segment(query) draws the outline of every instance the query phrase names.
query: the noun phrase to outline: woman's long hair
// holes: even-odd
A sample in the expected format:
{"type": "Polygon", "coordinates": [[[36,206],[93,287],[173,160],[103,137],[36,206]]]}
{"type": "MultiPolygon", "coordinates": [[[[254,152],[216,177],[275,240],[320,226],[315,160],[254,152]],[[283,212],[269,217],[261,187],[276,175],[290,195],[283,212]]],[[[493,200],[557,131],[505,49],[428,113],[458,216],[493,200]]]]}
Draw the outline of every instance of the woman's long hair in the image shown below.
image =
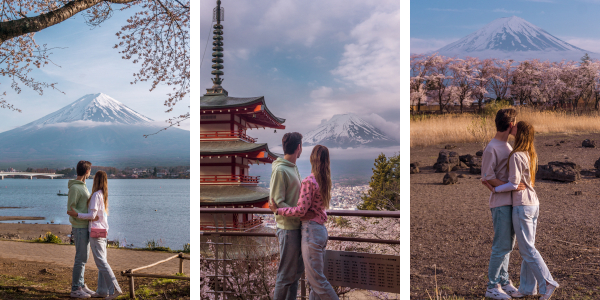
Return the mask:
{"type": "Polygon", "coordinates": [[[316,145],[313,149],[310,158],[311,165],[312,169],[311,170],[319,186],[319,190],[323,201],[323,208],[328,209],[330,204],[331,195],[330,193],[331,189],[330,166],[329,152],[327,147],[320,145],[316,145]]]}
{"type": "Polygon", "coordinates": [[[92,192],[87,202],[88,206],[89,206],[90,201],[93,194],[97,191],[102,190],[104,201],[104,205],[106,214],[108,215],[108,193],[107,176],[106,172],[99,170],[101,171],[97,171],[94,177],[92,192]]]}
{"type": "MultiPolygon", "coordinates": [[[[535,177],[537,170],[538,160],[534,144],[534,137],[535,131],[533,126],[529,122],[523,121],[517,122],[517,133],[515,137],[515,143],[514,148],[510,154],[508,159],[516,152],[526,152],[529,156],[529,165],[531,181],[531,186],[533,187],[535,183],[535,177]]],[[[508,171],[508,164],[507,169],[508,171]]]]}

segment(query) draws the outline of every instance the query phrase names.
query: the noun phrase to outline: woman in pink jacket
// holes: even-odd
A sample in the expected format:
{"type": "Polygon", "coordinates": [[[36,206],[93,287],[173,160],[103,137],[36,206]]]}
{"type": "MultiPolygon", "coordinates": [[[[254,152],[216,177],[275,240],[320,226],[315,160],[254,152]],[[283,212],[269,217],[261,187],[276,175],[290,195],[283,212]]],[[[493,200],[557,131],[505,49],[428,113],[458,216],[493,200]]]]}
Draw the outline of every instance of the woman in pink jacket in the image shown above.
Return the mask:
{"type": "Polygon", "coordinates": [[[340,300],[325,276],[323,272],[326,246],[328,238],[327,228],[324,225],[327,220],[327,215],[325,209],[329,208],[331,194],[330,162],[328,148],[324,146],[318,145],[313,148],[310,158],[312,169],[312,173],[302,181],[300,196],[296,207],[278,208],[274,201],[269,201],[269,207],[275,214],[284,216],[295,217],[299,217],[302,222],[301,233],[302,235],[301,246],[302,257],[304,262],[306,278],[309,282],[311,287],[309,299],[320,299],[324,300],[329,299],[340,300]]]}

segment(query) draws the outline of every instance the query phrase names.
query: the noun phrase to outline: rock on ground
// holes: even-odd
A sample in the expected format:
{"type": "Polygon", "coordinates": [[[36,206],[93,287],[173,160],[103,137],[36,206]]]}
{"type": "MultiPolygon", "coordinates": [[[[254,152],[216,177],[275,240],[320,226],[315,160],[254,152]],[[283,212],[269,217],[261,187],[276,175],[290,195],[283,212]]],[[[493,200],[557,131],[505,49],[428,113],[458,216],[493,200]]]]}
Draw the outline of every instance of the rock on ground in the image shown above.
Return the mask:
{"type": "Polygon", "coordinates": [[[549,164],[540,166],[537,175],[539,178],[547,180],[553,180],[565,182],[572,182],[576,181],[581,180],[581,167],[575,163],[571,162],[564,162],[555,161],[547,163],[549,164]]]}
{"type": "Polygon", "coordinates": [[[458,177],[456,173],[452,172],[450,173],[446,173],[446,174],[443,179],[443,184],[447,185],[454,184],[458,182],[458,177]]]}

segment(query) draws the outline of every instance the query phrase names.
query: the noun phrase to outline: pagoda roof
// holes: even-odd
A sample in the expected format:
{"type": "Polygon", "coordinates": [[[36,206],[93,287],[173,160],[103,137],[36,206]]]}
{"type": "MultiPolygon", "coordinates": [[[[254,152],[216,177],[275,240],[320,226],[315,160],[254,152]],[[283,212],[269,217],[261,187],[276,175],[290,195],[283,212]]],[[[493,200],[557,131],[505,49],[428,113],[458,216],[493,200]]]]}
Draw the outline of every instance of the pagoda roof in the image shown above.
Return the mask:
{"type": "Polygon", "coordinates": [[[200,97],[200,107],[201,111],[214,110],[221,110],[230,108],[239,108],[260,105],[257,109],[259,111],[250,111],[242,113],[244,114],[260,112],[268,115],[268,117],[264,116],[255,121],[262,126],[270,127],[280,129],[285,129],[285,126],[281,125],[285,122],[285,119],[275,116],[268,108],[263,96],[243,98],[231,97],[227,95],[220,94],[214,95],[206,95],[206,94],[200,97]],[[260,119],[264,118],[264,120],[260,119]]]}
{"type": "Polygon", "coordinates": [[[201,205],[209,205],[213,204],[217,205],[230,204],[245,204],[268,201],[269,197],[269,190],[265,188],[256,186],[235,186],[213,185],[201,185],[200,200],[201,205]]]}
{"type": "Polygon", "coordinates": [[[250,143],[243,141],[218,141],[202,142],[200,149],[200,155],[205,156],[228,155],[246,153],[250,153],[262,151],[266,151],[269,156],[276,158],[284,155],[274,153],[269,150],[267,143],[250,143]]]}

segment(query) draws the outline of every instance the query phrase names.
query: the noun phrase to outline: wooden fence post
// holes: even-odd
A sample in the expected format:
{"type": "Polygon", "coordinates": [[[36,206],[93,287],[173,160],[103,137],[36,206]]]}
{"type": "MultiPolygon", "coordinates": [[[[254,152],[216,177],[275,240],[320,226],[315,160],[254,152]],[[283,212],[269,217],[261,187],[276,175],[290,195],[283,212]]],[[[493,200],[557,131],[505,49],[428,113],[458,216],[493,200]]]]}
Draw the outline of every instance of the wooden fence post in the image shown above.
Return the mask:
{"type": "Polygon", "coordinates": [[[184,261],[183,257],[183,253],[179,253],[179,273],[182,274],[183,274],[183,261],[184,261]]]}

